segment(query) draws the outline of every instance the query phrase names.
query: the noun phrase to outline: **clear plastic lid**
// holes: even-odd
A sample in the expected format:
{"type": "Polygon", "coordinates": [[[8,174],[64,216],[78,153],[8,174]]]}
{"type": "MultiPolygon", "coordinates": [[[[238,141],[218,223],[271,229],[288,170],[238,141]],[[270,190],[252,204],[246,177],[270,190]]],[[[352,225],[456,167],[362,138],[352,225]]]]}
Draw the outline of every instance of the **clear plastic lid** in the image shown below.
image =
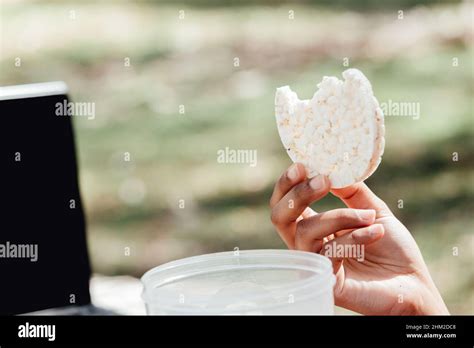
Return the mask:
{"type": "Polygon", "coordinates": [[[297,301],[301,302],[322,292],[331,292],[334,282],[331,261],[320,255],[306,252],[283,250],[253,250],[243,251],[237,250],[232,252],[215,253],[187,258],[161,265],[145,273],[142,279],[144,285],[143,298],[149,308],[158,308],[164,312],[196,314],[211,313],[226,313],[234,310],[241,311],[246,309],[253,310],[271,306],[280,306],[297,301]]]}

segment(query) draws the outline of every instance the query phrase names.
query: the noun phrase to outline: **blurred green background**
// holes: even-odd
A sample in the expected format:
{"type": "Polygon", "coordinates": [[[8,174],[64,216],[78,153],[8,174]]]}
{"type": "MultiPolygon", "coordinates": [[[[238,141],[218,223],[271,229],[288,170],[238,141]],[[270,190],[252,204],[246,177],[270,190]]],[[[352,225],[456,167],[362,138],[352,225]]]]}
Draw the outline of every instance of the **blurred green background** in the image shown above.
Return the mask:
{"type": "MultiPolygon", "coordinates": [[[[381,166],[366,183],[384,200],[414,235],[451,313],[474,313],[473,216],[474,176],[473,53],[472,2],[417,2],[406,1],[306,1],[297,5],[280,1],[246,2],[189,1],[185,2],[119,1],[3,1],[1,7],[1,85],[61,80],[68,82],[73,100],[96,102],[96,119],[74,118],[80,161],[81,189],[87,212],[89,246],[95,272],[112,275],[127,274],[138,276],[151,267],[173,259],[210,252],[240,249],[285,247],[270,224],[268,202],[276,178],[291,163],[280,143],[275,124],[273,102],[275,87],[288,84],[303,97],[310,98],[324,75],[341,75],[346,57],[350,67],[360,68],[372,82],[378,101],[420,102],[421,118],[386,116],[386,148],[381,166]],[[217,151],[225,148],[258,150],[258,165],[253,168],[245,164],[218,164],[217,151]],[[459,161],[453,161],[453,152],[459,153],[459,161]]],[[[319,211],[343,206],[331,196],[313,207],[319,211]]]]}

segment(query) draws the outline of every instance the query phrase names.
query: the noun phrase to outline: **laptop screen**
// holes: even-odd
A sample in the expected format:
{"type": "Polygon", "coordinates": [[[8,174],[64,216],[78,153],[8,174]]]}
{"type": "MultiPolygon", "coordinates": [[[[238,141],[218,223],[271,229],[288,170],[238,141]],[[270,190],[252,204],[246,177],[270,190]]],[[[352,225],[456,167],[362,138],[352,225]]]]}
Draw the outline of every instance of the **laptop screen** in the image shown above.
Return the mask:
{"type": "Polygon", "coordinates": [[[85,222],[78,183],[78,172],[71,116],[58,116],[56,111],[58,103],[68,103],[67,88],[63,83],[46,83],[2,88],[0,97],[2,153],[2,169],[3,173],[2,188],[2,227],[0,231],[0,267],[1,281],[0,314],[17,314],[50,308],[90,303],[89,286],[90,268],[86,243],[85,222]]]}

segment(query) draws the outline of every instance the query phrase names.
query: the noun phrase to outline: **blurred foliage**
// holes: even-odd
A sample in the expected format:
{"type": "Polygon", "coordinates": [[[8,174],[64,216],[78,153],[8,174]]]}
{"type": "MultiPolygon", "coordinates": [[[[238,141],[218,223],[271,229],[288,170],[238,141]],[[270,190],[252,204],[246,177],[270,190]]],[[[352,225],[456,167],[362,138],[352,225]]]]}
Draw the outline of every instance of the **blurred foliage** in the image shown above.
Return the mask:
{"type": "MultiPolygon", "coordinates": [[[[162,2],[9,2],[2,6],[1,81],[2,85],[57,80],[66,80],[74,100],[96,102],[96,120],[75,119],[80,161],[82,194],[87,209],[89,242],[95,272],[111,274],[129,273],[138,276],[155,265],[177,258],[208,252],[253,248],[284,248],[270,223],[268,201],[276,178],[290,164],[277,134],[273,112],[274,89],[287,83],[302,96],[310,97],[323,75],[339,75],[344,70],[343,57],[350,57],[350,66],[359,68],[370,78],[379,101],[413,101],[421,104],[421,117],[417,120],[407,117],[386,117],[386,148],[382,164],[367,183],[389,205],[415,236],[434,278],[453,313],[473,313],[474,290],[473,244],[473,134],[472,5],[424,1],[429,6],[415,6],[412,0],[388,2],[331,0],[331,6],[318,6],[324,2],[302,2],[297,5],[276,1],[264,1],[263,5],[229,1],[217,5],[216,1],[162,2]],[[257,149],[258,166],[219,164],[216,160],[217,150],[227,147],[238,149],[257,149]],[[397,19],[399,7],[404,9],[404,19],[397,19]],[[131,162],[124,162],[124,152],[130,152],[131,162]],[[14,65],[15,57],[21,57],[21,68],[14,65]],[[125,247],[131,247],[131,256],[124,256],[125,247]],[[452,161],[454,151],[459,154],[459,161],[452,161]],[[453,247],[459,248],[459,256],[453,256],[453,247]],[[287,17],[290,10],[294,11],[294,20],[287,17]],[[398,208],[400,198],[404,201],[403,209],[398,208]],[[240,66],[233,66],[237,56],[240,66]],[[182,9],[186,16],[178,19],[182,9]]],[[[320,211],[342,206],[335,198],[329,197],[313,207],[320,211]]]]}
{"type": "MultiPolygon", "coordinates": [[[[297,5],[304,6],[326,6],[338,9],[373,10],[400,9],[410,8],[415,6],[424,5],[446,4],[448,3],[455,4],[460,2],[460,0],[384,0],[386,1],[375,0],[300,0],[297,5]]],[[[196,7],[220,7],[263,6],[277,6],[286,5],[293,6],[296,1],[288,0],[263,0],[259,1],[251,0],[182,0],[178,3],[196,7]]],[[[176,1],[170,0],[149,0],[149,4],[176,4],[176,1]]]]}

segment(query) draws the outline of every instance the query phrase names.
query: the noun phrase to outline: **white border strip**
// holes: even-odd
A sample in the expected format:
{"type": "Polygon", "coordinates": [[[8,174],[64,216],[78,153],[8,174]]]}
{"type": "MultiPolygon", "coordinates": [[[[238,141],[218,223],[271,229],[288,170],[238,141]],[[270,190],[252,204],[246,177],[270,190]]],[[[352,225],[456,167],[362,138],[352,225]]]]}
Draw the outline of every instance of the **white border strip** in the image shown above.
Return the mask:
{"type": "Polygon", "coordinates": [[[65,82],[61,81],[56,81],[54,82],[50,82],[29,84],[0,87],[0,100],[5,100],[20,99],[34,97],[39,97],[57,95],[62,95],[67,94],[69,90],[65,82]]]}

